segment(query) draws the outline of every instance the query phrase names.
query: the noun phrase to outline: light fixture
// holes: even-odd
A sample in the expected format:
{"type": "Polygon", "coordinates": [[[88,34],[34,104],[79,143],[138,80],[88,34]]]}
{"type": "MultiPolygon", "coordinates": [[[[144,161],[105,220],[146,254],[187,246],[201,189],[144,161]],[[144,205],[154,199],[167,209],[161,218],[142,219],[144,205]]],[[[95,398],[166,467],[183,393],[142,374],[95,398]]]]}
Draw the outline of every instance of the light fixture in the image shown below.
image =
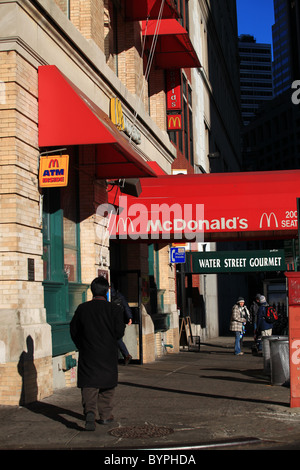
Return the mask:
{"type": "Polygon", "coordinates": [[[141,194],[142,190],[141,185],[139,178],[128,178],[126,179],[122,179],[110,181],[107,181],[108,184],[112,186],[112,187],[117,186],[120,188],[121,193],[130,195],[136,197],[137,197],[141,194]]]}

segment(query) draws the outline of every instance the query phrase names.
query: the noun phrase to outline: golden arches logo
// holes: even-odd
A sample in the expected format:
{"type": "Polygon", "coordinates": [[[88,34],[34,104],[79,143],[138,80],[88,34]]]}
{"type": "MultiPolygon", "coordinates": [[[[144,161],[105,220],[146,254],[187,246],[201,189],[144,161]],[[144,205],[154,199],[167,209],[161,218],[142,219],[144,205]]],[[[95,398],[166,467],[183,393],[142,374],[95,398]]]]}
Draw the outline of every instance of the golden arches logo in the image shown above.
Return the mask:
{"type": "Polygon", "coordinates": [[[178,130],[182,128],[181,115],[169,115],[168,118],[168,130],[173,130],[177,129],[178,130]]]}
{"type": "Polygon", "coordinates": [[[119,230],[119,225],[121,221],[123,224],[123,231],[128,230],[128,229],[130,226],[133,233],[134,229],[134,226],[132,221],[130,217],[126,217],[125,221],[123,217],[120,217],[117,223],[116,227],[116,231],[118,234],[119,230]]]}
{"type": "Polygon", "coordinates": [[[124,118],[121,103],[119,99],[117,98],[112,98],[110,101],[110,113],[112,122],[115,124],[118,129],[124,131],[125,127],[124,118]]]}
{"type": "Polygon", "coordinates": [[[264,219],[266,219],[266,223],[268,228],[270,228],[271,224],[271,220],[273,217],[276,228],[278,228],[278,223],[277,218],[274,212],[270,213],[268,216],[266,212],[262,214],[260,221],[260,228],[262,228],[264,219]]]}
{"type": "Polygon", "coordinates": [[[49,168],[55,168],[55,167],[59,168],[59,164],[58,159],[51,159],[49,163],[49,168]]]}

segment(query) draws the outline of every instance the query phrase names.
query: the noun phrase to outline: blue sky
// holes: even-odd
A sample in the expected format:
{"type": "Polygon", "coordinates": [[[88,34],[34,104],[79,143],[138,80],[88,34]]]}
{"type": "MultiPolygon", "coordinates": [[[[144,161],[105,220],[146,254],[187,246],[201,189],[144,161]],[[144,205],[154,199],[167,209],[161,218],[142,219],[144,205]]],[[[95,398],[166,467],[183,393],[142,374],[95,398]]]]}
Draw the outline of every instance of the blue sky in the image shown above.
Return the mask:
{"type": "Polygon", "coordinates": [[[272,44],[272,26],[274,23],[274,11],[273,0],[237,0],[238,26],[238,34],[250,34],[254,36],[258,43],[267,43],[272,44]]]}

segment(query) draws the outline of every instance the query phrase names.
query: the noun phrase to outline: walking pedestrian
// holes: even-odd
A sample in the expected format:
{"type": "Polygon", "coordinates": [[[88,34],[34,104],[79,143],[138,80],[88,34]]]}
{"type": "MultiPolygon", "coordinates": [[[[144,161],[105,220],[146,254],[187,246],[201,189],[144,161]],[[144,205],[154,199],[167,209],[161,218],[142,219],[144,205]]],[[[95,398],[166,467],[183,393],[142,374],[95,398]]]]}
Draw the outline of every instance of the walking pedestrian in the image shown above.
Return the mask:
{"type": "Polygon", "coordinates": [[[98,413],[101,424],[107,424],[113,421],[113,399],[118,380],[118,349],[117,340],[123,337],[125,326],[121,308],[112,302],[108,302],[106,296],[109,286],[106,278],[99,276],[91,282],[91,289],[93,296],[92,300],[79,305],[70,323],[70,329],[71,337],[79,351],[77,384],[81,391],[83,409],[86,421],[85,429],[89,431],[95,431],[95,420],[98,413]]]}
{"type": "Polygon", "coordinates": [[[245,327],[246,323],[250,320],[250,315],[248,310],[245,305],[245,301],[243,297],[239,297],[236,303],[232,308],[232,311],[230,323],[230,331],[235,332],[235,336],[234,355],[241,355],[245,354],[241,351],[242,343],[242,339],[245,332],[245,327]]]}
{"type": "MultiPolygon", "coordinates": [[[[257,326],[258,334],[262,336],[260,337],[270,336],[272,335],[273,323],[267,322],[266,319],[266,309],[269,305],[266,300],[265,296],[261,296],[260,299],[260,305],[258,310],[257,319],[257,326]]],[[[262,342],[260,342],[258,350],[262,352],[262,342]]]]}
{"type": "MultiPolygon", "coordinates": [[[[125,325],[132,325],[132,312],[125,297],[119,290],[115,289],[114,285],[112,283],[111,288],[111,300],[121,307],[123,311],[124,321],[125,325]]],[[[132,358],[122,338],[118,339],[118,346],[124,359],[124,365],[128,365],[132,358]]]]}
{"type": "Polygon", "coordinates": [[[260,300],[261,294],[258,293],[252,303],[249,310],[250,310],[250,322],[252,323],[253,327],[254,344],[252,347],[253,352],[258,351],[259,345],[259,341],[257,329],[257,315],[260,304],[260,300]]]}

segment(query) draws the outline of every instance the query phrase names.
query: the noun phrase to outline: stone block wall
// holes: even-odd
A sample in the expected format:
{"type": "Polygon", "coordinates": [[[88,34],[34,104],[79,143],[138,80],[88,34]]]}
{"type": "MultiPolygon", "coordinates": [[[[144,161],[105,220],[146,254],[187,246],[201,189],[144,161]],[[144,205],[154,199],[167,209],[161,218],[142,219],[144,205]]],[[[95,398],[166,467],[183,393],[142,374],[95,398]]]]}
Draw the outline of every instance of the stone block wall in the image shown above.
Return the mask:
{"type": "Polygon", "coordinates": [[[39,159],[38,140],[38,91],[37,70],[15,51],[0,52],[0,81],[1,85],[0,104],[0,210],[1,214],[0,225],[0,341],[1,345],[0,366],[0,403],[13,405],[42,398],[52,393],[52,365],[51,330],[46,321],[42,283],[43,279],[42,244],[40,209],[41,202],[38,187],[38,163],[39,159]]]}

